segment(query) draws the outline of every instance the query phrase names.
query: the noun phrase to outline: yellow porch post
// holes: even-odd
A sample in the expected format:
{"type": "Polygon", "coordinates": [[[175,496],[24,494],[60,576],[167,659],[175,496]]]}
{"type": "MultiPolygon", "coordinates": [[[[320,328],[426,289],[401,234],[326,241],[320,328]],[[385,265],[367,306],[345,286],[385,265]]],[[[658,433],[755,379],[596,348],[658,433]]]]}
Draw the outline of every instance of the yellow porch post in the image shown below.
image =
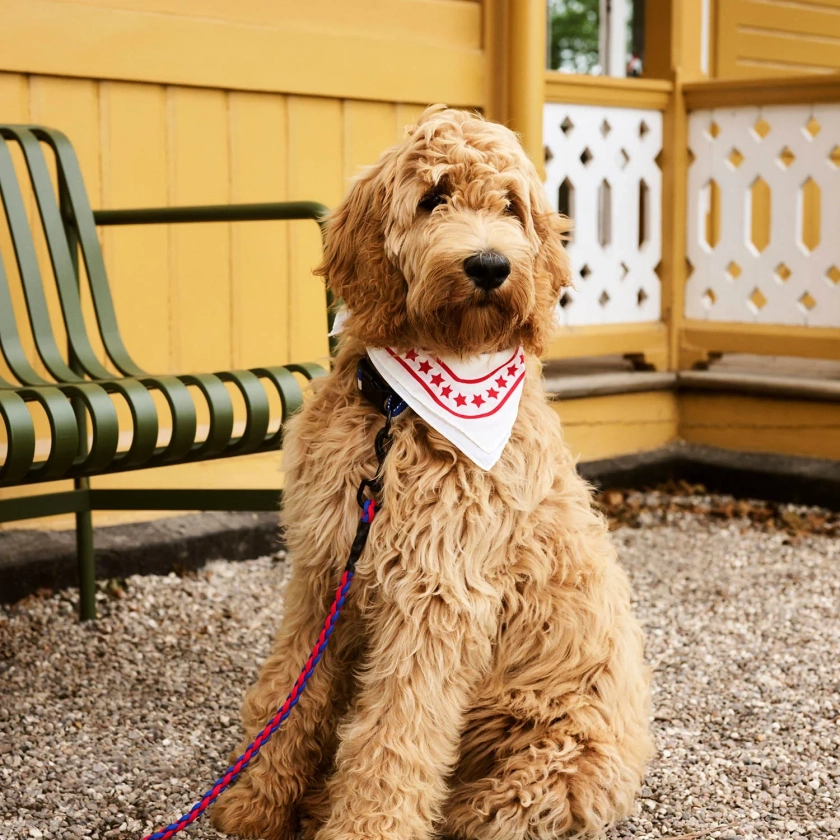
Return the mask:
{"type": "MultiPolygon", "coordinates": [[[[662,248],[661,269],[662,291],[662,317],[668,331],[668,368],[674,370],[680,368],[680,337],[682,328],[686,274],[687,174],[687,115],[682,87],[685,82],[704,78],[702,48],[703,0],[648,0],[646,19],[644,76],[665,79],[674,84],[670,100],[664,114],[662,157],[662,248]]],[[[697,359],[683,359],[689,365],[697,359]]]]}
{"type": "MultiPolygon", "coordinates": [[[[645,44],[644,77],[672,80],[673,74],[677,69],[681,70],[685,81],[699,80],[705,76],[702,67],[703,0],[647,0],[645,19],[645,44]]],[[[713,43],[713,26],[710,20],[708,36],[710,47],[713,43]]],[[[714,13],[715,0],[709,0],[714,13]]]]}
{"type": "Polygon", "coordinates": [[[663,120],[662,171],[662,246],[660,275],[661,283],[662,318],[668,331],[668,369],[674,370],[680,369],[680,340],[684,307],[684,291],[687,278],[686,247],[687,207],[687,176],[688,158],[687,135],[687,116],[683,92],[683,73],[678,67],[672,74],[673,88],[669,104],[665,111],[663,120]]]}
{"type": "Polygon", "coordinates": [[[507,124],[521,136],[524,148],[537,167],[540,176],[544,178],[543,127],[543,110],[545,94],[546,52],[546,31],[547,9],[545,0],[507,0],[507,14],[509,26],[509,63],[507,93],[507,124]]]}

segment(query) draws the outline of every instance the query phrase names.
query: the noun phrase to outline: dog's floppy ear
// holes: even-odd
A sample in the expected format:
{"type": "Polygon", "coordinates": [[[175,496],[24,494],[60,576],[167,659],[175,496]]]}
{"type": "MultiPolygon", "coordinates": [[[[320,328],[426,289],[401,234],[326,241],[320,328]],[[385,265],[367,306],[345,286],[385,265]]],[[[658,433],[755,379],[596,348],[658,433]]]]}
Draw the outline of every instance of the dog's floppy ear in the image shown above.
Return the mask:
{"type": "Polygon", "coordinates": [[[405,305],[407,289],[403,276],[386,254],[385,243],[389,193],[392,188],[387,176],[393,165],[393,149],[384,153],[376,164],[364,172],[354,181],[348,194],[327,221],[324,258],[314,273],[326,278],[334,294],[345,301],[349,314],[344,330],[371,346],[386,346],[398,343],[406,321],[405,305]]]}
{"type": "Polygon", "coordinates": [[[549,342],[556,328],[554,313],[563,288],[571,284],[570,262],[564,246],[572,225],[569,219],[553,211],[550,207],[542,185],[539,181],[535,172],[529,192],[534,232],[540,244],[534,267],[534,277],[536,300],[534,311],[526,325],[527,349],[540,356],[547,351],[549,342]]]}

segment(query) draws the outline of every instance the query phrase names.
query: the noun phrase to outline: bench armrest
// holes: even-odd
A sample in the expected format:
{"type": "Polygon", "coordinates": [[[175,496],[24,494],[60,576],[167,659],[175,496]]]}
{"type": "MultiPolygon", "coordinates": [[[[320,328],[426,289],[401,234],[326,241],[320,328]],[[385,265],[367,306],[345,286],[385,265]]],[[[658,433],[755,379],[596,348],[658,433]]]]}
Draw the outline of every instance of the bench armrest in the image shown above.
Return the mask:
{"type": "Polygon", "coordinates": [[[306,201],[202,206],[150,208],[119,210],[99,210],[94,212],[94,220],[98,226],[211,222],[263,221],[268,220],[302,220],[311,219],[322,225],[329,211],[322,203],[306,201]]]}
{"type": "MultiPolygon", "coordinates": [[[[93,213],[95,223],[99,226],[212,222],[265,221],[270,220],[313,220],[317,222],[323,235],[325,221],[329,211],[325,204],[309,201],[285,202],[177,207],[149,208],[118,210],[98,210],[93,213]]],[[[328,329],[332,330],[336,309],[339,302],[334,299],[331,289],[327,285],[326,298],[328,329]]],[[[329,340],[330,351],[333,355],[337,347],[337,337],[331,336],[329,340]]]]}

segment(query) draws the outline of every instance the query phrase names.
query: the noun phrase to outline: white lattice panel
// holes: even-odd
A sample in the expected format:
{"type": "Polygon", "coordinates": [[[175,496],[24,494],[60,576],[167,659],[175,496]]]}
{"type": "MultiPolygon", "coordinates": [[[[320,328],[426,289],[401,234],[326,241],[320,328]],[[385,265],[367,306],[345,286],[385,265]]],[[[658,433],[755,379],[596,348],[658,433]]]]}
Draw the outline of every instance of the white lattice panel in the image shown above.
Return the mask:
{"type": "Polygon", "coordinates": [[[655,270],[661,257],[661,173],[656,161],[662,142],[662,114],[656,111],[548,103],[544,112],[544,142],[547,149],[546,189],[554,208],[571,216],[575,227],[568,249],[574,272],[574,288],[566,292],[562,301],[564,322],[570,326],[659,321],[660,315],[660,282],[655,270]]]}
{"type": "Polygon", "coordinates": [[[687,246],[691,272],[686,288],[685,316],[716,321],[840,327],[840,104],[821,105],[786,106],[693,112],[689,119],[689,147],[695,159],[689,168],[687,246]],[[758,195],[765,205],[769,194],[769,214],[758,213],[757,229],[753,222],[753,196],[758,195]],[[709,221],[712,190],[717,190],[720,213],[719,225],[709,221]]]}

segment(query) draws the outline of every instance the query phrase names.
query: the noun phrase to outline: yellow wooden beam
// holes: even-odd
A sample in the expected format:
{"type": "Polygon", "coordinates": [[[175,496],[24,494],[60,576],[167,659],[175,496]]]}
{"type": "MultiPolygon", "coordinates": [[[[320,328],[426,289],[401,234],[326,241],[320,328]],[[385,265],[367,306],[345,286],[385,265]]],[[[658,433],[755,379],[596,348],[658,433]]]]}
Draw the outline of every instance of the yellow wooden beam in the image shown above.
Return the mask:
{"type": "Polygon", "coordinates": [[[0,67],[7,71],[100,79],[139,81],[234,90],[262,91],[425,104],[440,101],[453,105],[481,107],[486,96],[484,59],[481,48],[482,10],[479,3],[442,3],[431,0],[390,0],[387,4],[322,0],[316,12],[311,5],[284,0],[274,3],[231,3],[214,0],[191,0],[174,13],[172,2],[163,3],[166,13],[147,0],[104,1],[96,4],[52,2],[48,0],[12,0],[3,4],[3,22],[0,28],[0,67]]]}
{"type": "Polygon", "coordinates": [[[510,10],[507,0],[484,0],[483,41],[482,45],[485,61],[485,104],[484,113],[489,119],[505,124],[509,121],[510,56],[510,10]]]}
{"type": "Polygon", "coordinates": [[[577,358],[591,356],[626,355],[641,355],[650,364],[661,370],[667,368],[668,332],[664,323],[654,323],[606,325],[585,327],[565,327],[552,344],[546,356],[547,359],[577,358]]]}
{"type": "Polygon", "coordinates": [[[701,57],[701,31],[703,23],[703,0],[647,0],[645,14],[645,48],[644,75],[649,78],[670,79],[675,70],[680,69],[685,78],[700,78],[704,76],[701,57]]]}
{"type": "Polygon", "coordinates": [[[721,12],[720,8],[721,4],[725,0],[708,0],[709,5],[708,38],[708,46],[709,50],[708,59],[708,79],[713,80],[721,77],[720,68],[720,42],[721,12]]]}
{"type": "Polygon", "coordinates": [[[693,110],[742,107],[746,105],[755,106],[811,103],[840,102],[840,72],[826,75],[815,75],[768,79],[741,79],[686,83],[683,87],[686,109],[693,110]]]}
{"type": "Polygon", "coordinates": [[[680,337],[680,349],[684,367],[691,361],[696,360],[698,351],[720,353],[751,353],[763,355],[784,355],[811,358],[840,359],[840,329],[764,324],[727,323],[686,320],[683,324],[680,337]]]}
{"type": "Polygon", "coordinates": [[[676,395],[670,392],[654,392],[593,397],[552,402],[552,407],[562,421],[566,441],[574,455],[581,460],[587,461],[654,450],[673,442],[677,437],[678,417],[676,395]]]}
{"type": "Polygon", "coordinates": [[[679,395],[679,437],[688,442],[714,446],[736,451],[762,452],[819,458],[840,459],[840,403],[794,400],[704,392],[679,395]]]}
{"type": "Polygon", "coordinates": [[[687,173],[688,165],[687,116],[682,95],[682,71],[678,70],[674,74],[674,90],[664,114],[662,151],[660,157],[662,172],[662,248],[659,275],[661,279],[662,318],[668,329],[667,353],[669,369],[676,370],[679,364],[679,338],[683,315],[686,275],[687,173]]]}
{"type": "Polygon", "coordinates": [[[672,81],[655,79],[630,79],[600,76],[596,77],[547,71],[545,75],[545,101],[569,104],[584,104],[596,106],[665,110],[668,104],[673,86],[672,81]]]}

